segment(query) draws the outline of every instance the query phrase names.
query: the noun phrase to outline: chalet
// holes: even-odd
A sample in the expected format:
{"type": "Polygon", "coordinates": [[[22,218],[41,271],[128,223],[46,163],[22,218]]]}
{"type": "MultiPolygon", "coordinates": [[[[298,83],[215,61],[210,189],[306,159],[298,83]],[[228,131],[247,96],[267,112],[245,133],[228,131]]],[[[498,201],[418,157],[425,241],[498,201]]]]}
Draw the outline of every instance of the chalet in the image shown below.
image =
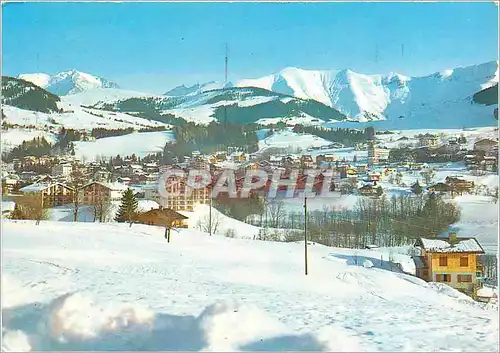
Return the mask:
{"type": "Polygon", "coordinates": [[[491,171],[493,172],[497,171],[498,166],[497,157],[493,156],[485,156],[483,160],[480,162],[481,168],[482,169],[487,171],[491,171]]]}
{"type": "Polygon", "coordinates": [[[20,173],[19,176],[22,181],[33,182],[36,178],[37,174],[33,171],[24,171],[20,173]]]}
{"type": "Polygon", "coordinates": [[[368,179],[373,182],[378,183],[381,179],[381,174],[379,173],[368,173],[368,179]]]}
{"type": "Polygon", "coordinates": [[[158,164],[156,162],[152,162],[150,163],[145,163],[143,166],[144,171],[150,173],[158,172],[159,170],[158,164]]]}
{"type": "Polygon", "coordinates": [[[482,274],[482,268],[476,256],[485,252],[475,238],[457,238],[456,233],[450,233],[448,238],[419,238],[414,245],[418,255],[413,257],[416,268],[416,276],[428,282],[442,282],[475,298],[481,285],[478,279],[482,274]]]}
{"type": "Polygon", "coordinates": [[[307,168],[312,168],[314,164],[313,160],[311,155],[302,155],[300,158],[300,163],[307,168]]]}
{"type": "Polygon", "coordinates": [[[111,178],[111,174],[109,171],[105,170],[98,170],[94,172],[92,176],[92,179],[96,181],[106,181],[110,179],[111,178]]]}
{"type": "Polygon", "coordinates": [[[479,162],[480,158],[474,154],[466,154],[464,157],[464,163],[469,167],[477,166],[479,162]]]}
{"type": "Polygon", "coordinates": [[[447,176],[445,180],[445,183],[449,186],[451,191],[454,192],[461,194],[464,192],[471,192],[474,186],[474,182],[456,177],[451,176],[447,176]]]}
{"type": "Polygon", "coordinates": [[[285,158],[283,156],[277,155],[271,155],[269,158],[269,162],[275,165],[282,165],[282,162],[283,164],[285,158]]]}
{"type": "Polygon", "coordinates": [[[69,163],[62,163],[55,165],[52,169],[52,175],[54,176],[58,176],[65,177],[69,176],[72,170],[72,165],[69,163]]]}
{"type": "Polygon", "coordinates": [[[444,193],[449,192],[451,191],[451,187],[447,184],[440,182],[428,187],[427,189],[429,192],[444,193]]]}
{"type": "Polygon", "coordinates": [[[229,159],[233,162],[244,162],[248,159],[247,158],[244,152],[233,152],[229,157],[229,159]]]}
{"type": "Polygon", "coordinates": [[[427,133],[427,134],[417,136],[419,141],[420,146],[425,147],[435,147],[438,145],[439,141],[439,140],[438,136],[427,133]]]}
{"type": "Polygon", "coordinates": [[[16,187],[20,182],[20,177],[14,174],[10,174],[2,178],[2,193],[4,194],[8,194],[13,192],[16,187]]]}
{"type": "Polygon", "coordinates": [[[42,195],[43,199],[43,203],[44,207],[52,207],[59,206],[70,203],[73,201],[74,190],[68,186],[58,182],[54,183],[36,183],[23,187],[19,191],[26,195],[42,195]]]}
{"type": "Polygon", "coordinates": [[[332,154],[325,154],[325,162],[332,163],[330,162],[335,162],[335,156],[332,154]]]}
{"type": "Polygon", "coordinates": [[[95,181],[88,184],[83,187],[83,202],[87,204],[92,204],[98,200],[118,201],[122,198],[123,192],[127,190],[128,187],[126,185],[119,183],[115,183],[95,182],[95,181]]]}
{"type": "Polygon", "coordinates": [[[474,151],[480,151],[485,153],[486,154],[495,153],[495,150],[498,150],[498,141],[493,140],[489,139],[482,139],[480,140],[475,142],[474,145],[474,151]]]}
{"type": "Polygon", "coordinates": [[[210,166],[203,158],[199,157],[193,157],[189,162],[189,167],[198,170],[209,170],[210,166]]]}
{"type": "Polygon", "coordinates": [[[120,177],[116,180],[120,183],[127,185],[129,185],[131,181],[131,178],[127,177],[120,177]]]}
{"type": "Polygon", "coordinates": [[[373,196],[377,195],[377,187],[370,185],[366,184],[368,185],[363,185],[362,187],[358,189],[361,196],[373,196]]]}
{"type": "Polygon", "coordinates": [[[149,211],[141,213],[137,217],[137,222],[149,225],[160,226],[165,226],[165,237],[169,243],[170,239],[171,228],[180,227],[187,227],[187,223],[184,222],[189,218],[175,211],[170,209],[166,209],[160,206],[160,208],[156,209],[153,208],[149,211]]]}
{"type": "Polygon", "coordinates": [[[317,166],[321,166],[323,162],[327,161],[325,159],[325,155],[321,154],[320,154],[315,157],[316,164],[317,166]]]}
{"type": "Polygon", "coordinates": [[[261,154],[257,153],[252,153],[248,155],[249,162],[250,161],[256,161],[260,159],[262,157],[261,154]]]}
{"type": "Polygon", "coordinates": [[[159,204],[160,196],[158,189],[158,184],[156,183],[150,183],[152,184],[147,184],[142,186],[141,189],[141,193],[145,194],[144,195],[144,199],[148,200],[152,200],[158,202],[159,204]]]}

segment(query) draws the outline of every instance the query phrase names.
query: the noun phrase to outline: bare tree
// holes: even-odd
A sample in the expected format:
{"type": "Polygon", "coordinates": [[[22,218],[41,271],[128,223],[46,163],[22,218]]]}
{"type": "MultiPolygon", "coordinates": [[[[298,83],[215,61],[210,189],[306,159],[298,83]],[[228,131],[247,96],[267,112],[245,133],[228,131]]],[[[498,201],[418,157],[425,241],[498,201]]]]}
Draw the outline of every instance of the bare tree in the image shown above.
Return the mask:
{"type": "Polygon", "coordinates": [[[83,200],[83,188],[87,181],[87,176],[83,169],[84,168],[76,163],[73,163],[71,173],[70,173],[68,185],[73,189],[73,211],[74,221],[76,222],[78,218],[78,213],[83,200]]]}
{"type": "Polygon", "coordinates": [[[103,191],[99,190],[101,191],[97,191],[94,197],[91,201],[92,209],[93,209],[94,221],[99,220],[100,223],[105,222],[110,215],[112,206],[110,201],[103,191]]]}
{"type": "Polygon", "coordinates": [[[271,200],[267,205],[267,212],[266,212],[270,220],[270,227],[273,228],[279,228],[279,224],[280,220],[284,218],[285,214],[285,206],[283,201],[279,200],[271,200]]]}
{"type": "Polygon", "coordinates": [[[424,182],[426,186],[430,185],[436,174],[434,169],[427,169],[422,171],[421,170],[420,174],[422,177],[424,182]]]}
{"type": "Polygon", "coordinates": [[[197,223],[197,228],[201,231],[208,233],[215,234],[219,229],[222,223],[221,215],[217,212],[212,214],[212,217],[209,217],[209,215],[206,215],[203,219],[199,219],[197,223]]]}
{"type": "Polygon", "coordinates": [[[10,216],[11,219],[32,220],[36,220],[36,225],[38,225],[41,220],[45,220],[49,219],[50,215],[48,208],[44,208],[43,200],[43,196],[39,194],[35,195],[24,195],[18,198],[16,202],[15,208],[12,212],[10,216]]]}

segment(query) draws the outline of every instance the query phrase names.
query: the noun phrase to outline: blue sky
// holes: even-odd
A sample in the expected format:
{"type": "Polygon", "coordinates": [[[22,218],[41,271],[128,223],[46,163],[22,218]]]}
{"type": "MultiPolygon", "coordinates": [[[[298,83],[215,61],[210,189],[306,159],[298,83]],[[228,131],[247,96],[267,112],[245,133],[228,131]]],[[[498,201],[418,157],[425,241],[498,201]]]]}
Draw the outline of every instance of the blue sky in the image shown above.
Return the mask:
{"type": "Polygon", "coordinates": [[[350,68],[361,73],[387,73],[392,71],[414,76],[423,75],[450,68],[497,60],[498,44],[498,8],[492,2],[474,3],[10,3],[3,6],[2,27],[3,56],[2,69],[4,75],[16,76],[21,73],[42,72],[53,74],[73,68],[110,79],[124,88],[161,93],[176,85],[224,79],[224,44],[229,43],[229,80],[263,76],[289,66],[311,69],[337,69],[350,68]]]}

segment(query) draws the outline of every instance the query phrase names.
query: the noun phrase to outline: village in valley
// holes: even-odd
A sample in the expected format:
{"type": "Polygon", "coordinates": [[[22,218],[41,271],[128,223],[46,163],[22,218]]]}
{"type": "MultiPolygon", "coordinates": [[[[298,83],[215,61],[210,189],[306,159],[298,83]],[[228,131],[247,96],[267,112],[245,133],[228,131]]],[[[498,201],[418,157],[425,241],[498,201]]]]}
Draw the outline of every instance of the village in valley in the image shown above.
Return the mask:
{"type": "MultiPolygon", "coordinates": [[[[279,241],[298,241],[303,238],[304,211],[297,212],[284,196],[290,185],[279,185],[276,198],[267,198],[273,174],[277,171],[282,181],[290,180],[291,171],[297,171],[293,201],[305,187],[308,169],[316,169],[311,191],[319,195],[319,199],[309,212],[309,240],[329,246],[364,249],[405,246],[403,253],[412,257],[414,263],[409,273],[428,281],[446,283],[478,300],[496,299],[496,293],[491,285],[497,280],[496,257],[485,253],[483,245],[494,251],[493,234],[482,234],[478,239],[471,228],[456,233],[452,226],[460,221],[460,207],[436,209],[432,212],[455,212],[451,217],[444,216],[431,226],[416,215],[430,205],[431,196],[453,205],[455,198],[486,199],[493,205],[498,202],[498,128],[456,130],[451,133],[375,130],[372,126],[360,131],[364,137],[353,146],[347,147],[340,141],[321,140],[308,146],[294,147],[296,141],[312,135],[302,133],[299,125],[279,124],[261,127],[258,133],[262,138],[259,151],[248,153],[248,146],[232,146],[206,154],[193,150],[184,155],[175,155],[175,142],[167,142],[163,151],[139,157],[135,155],[104,158],[98,156],[90,162],[72,155],[70,146],[67,153],[38,155],[25,155],[5,163],[2,171],[3,217],[13,219],[25,219],[85,222],[119,222],[142,223],[170,228],[192,228],[231,237],[279,241]],[[422,209],[394,226],[405,226],[388,236],[371,235],[370,224],[360,230],[339,230],[347,225],[333,221],[356,209],[359,214],[398,203],[414,198],[423,200],[422,209]],[[260,170],[269,176],[263,187],[251,190],[249,199],[230,199],[227,192],[212,194],[217,176],[228,170],[234,175],[236,192],[241,193],[247,173],[260,170]],[[205,186],[196,188],[188,184],[189,170],[206,171],[213,177],[205,186]],[[161,180],[161,174],[172,170],[183,171],[185,176],[161,180]],[[322,198],[319,194],[328,173],[330,197],[322,198]],[[326,224],[318,219],[320,213],[332,215],[332,223],[326,224]],[[167,182],[167,195],[161,195],[158,182],[167,182]],[[238,229],[238,225],[246,223],[256,229],[253,234],[246,228],[238,229]],[[288,138],[287,143],[272,144],[280,135],[288,138]],[[232,218],[234,227],[223,224],[232,218]],[[461,246],[465,242],[474,242],[473,246],[461,246]]],[[[350,219],[353,226],[367,221],[361,216],[350,219]]],[[[75,135],[87,142],[86,131],[78,131],[75,135]]],[[[394,270],[409,271],[400,264],[394,263],[394,270]]],[[[315,201],[313,193],[310,202],[315,201]]]]}
{"type": "Polygon", "coordinates": [[[446,3],[300,3],[87,3],[21,3],[3,5],[1,138],[2,352],[55,351],[322,351],[326,352],[499,351],[498,286],[499,196],[498,57],[498,3],[446,3]]]}

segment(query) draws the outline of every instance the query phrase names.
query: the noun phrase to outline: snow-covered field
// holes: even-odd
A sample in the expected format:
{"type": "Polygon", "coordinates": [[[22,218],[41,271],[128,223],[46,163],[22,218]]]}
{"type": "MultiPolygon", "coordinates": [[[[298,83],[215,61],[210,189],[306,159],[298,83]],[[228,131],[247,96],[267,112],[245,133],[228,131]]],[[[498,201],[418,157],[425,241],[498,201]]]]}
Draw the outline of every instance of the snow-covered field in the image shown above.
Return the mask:
{"type": "Polygon", "coordinates": [[[147,93],[133,91],[114,88],[93,88],[95,89],[88,90],[81,92],[73,94],[66,95],[61,97],[62,101],[75,106],[82,105],[88,106],[92,106],[100,102],[110,102],[132,98],[155,97],[159,96],[147,93]]]}
{"type": "Polygon", "coordinates": [[[167,244],[161,228],[142,225],[111,224],[43,222],[37,227],[31,222],[3,221],[2,326],[2,351],[40,350],[207,350],[212,351],[257,350],[384,351],[496,351],[498,347],[498,316],[495,310],[488,309],[446,286],[429,284],[408,275],[377,268],[378,253],[374,251],[372,269],[356,264],[352,253],[315,244],[309,245],[309,276],[303,275],[303,243],[278,243],[216,237],[190,230],[174,231],[171,244],[167,244]]]}
{"type": "Polygon", "coordinates": [[[68,105],[63,102],[60,107],[64,107],[65,112],[61,113],[53,113],[49,114],[45,113],[26,110],[6,105],[2,107],[5,117],[5,121],[11,124],[15,124],[23,126],[33,126],[38,129],[43,130],[48,127],[52,127],[58,129],[64,126],[67,129],[88,129],[97,128],[122,129],[131,127],[137,129],[149,127],[169,126],[159,122],[136,117],[124,113],[112,112],[94,109],[83,108],[79,106],[68,105]]]}
{"type": "Polygon", "coordinates": [[[498,203],[492,203],[491,197],[471,195],[465,195],[454,198],[461,211],[461,218],[459,222],[454,225],[460,233],[477,238],[483,248],[487,252],[494,253],[498,253],[498,231],[499,207],[498,203]]]}
{"type": "MultiPolygon", "coordinates": [[[[49,209],[50,219],[54,221],[69,222],[73,222],[74,218],[73,212],[74,208],[72,204],[65,205],[56,207],[49,209]]],[[[94,222],[94,212],[92,206],[86,205],[81,205],[78,212],[78,222],[94,222]]],[[[138,211],[143,212],[149,211],[152,208],[157,208],[160,206],[157,202],[150,200],[138,200],[138,211]]],[[[118,211],[120,205],[120,201],[112,201],[110,209],[106,221],[113,221],[118,211]]]]}
{"type": "Polygon", "coordinates": [[[156,132],[145,132],[141,133],[137,132],[125,135],[103,138],[92,141],[80,141],[74,142],[75,148],[75,155],[79,158],[85,157],[89,161],[95,160],[96,157],[99,156],[108,158],[112,156],[120,155],[122,156],[134,154],[139,157],[143,157],[148,154],[162,152],[166,143],[174,139],[172,131],[158,131],[156,132]]]}
{"type": "Polygon", "coordinates": [[[44,138],[51,143],[55,143],[56,139],[55,134],[46,131],[30,129],[10,129],[8,130],[2,130],[1,134],[2,142],[2,151],[7,152],[15,147],[20,145],[23,141],[27,141],[32,140],[37,137],[44,138]]]}
{"type": "Polygon", "coordinates": [[[317,136],[309,134],[299,134],[292,131],[286,130],[281,131],[277,131],[272,135],[266,138],[259,140],[259,149],[273,148],[296,149],[306,149],[310,147],[319,147],[331,144],[331,142],[317,136]]]}
{"type": "Polygon", "coordinates": [[[467,140],[467,146],[469,149],[473,149],[473,145],[476,140],[486,138],[495,139],[499,139],[498,127],[477,127],[479,128],[459,129],[425,129],[403,130],[391,130],[394,134],[382,134],[376,136],[378,142],[382,145],[388,148],[396,148],[402,145],[412,144],[416,143],[418,146],[418,140],[415,136],[422,134],[431,134],[440,136],[441,140],[440,142],[445,143],[450,138],[464,136],[467,140]],[[407,140],[398,140],[403,137],[409,138],[407,140]]]}

